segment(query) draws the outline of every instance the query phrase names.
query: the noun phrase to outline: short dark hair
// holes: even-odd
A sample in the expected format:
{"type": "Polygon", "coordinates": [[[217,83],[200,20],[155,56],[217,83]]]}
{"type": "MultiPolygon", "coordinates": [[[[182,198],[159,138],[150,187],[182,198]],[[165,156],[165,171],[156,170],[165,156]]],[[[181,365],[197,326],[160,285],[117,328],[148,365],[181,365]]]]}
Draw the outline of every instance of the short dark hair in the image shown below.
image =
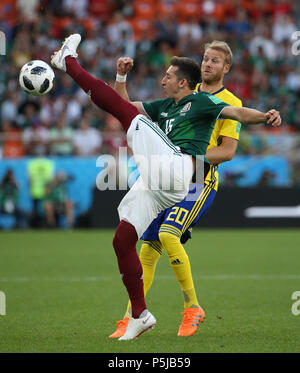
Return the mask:
{"type": "Polygon", "coordinates": [[[199,64],[195,61],[191,59],[186,57],[181,57],[175,56],[171,59],[170,63],[173,67],[174,66],[178,67],[178,70],[174,73],[177,75],[178,79],[186,79],[189,87],[192,90],[194,90],[198,82],[200,81],[201,77],[201,69],[199,64]]]}

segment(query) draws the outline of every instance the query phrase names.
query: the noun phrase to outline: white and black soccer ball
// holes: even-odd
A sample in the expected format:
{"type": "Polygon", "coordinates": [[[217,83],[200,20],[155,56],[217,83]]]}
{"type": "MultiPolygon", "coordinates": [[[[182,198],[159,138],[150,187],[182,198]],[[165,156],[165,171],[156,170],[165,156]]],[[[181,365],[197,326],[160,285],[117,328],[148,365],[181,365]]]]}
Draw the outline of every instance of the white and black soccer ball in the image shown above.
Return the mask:
{"type": "Polygon", "coordinates": [[[21,69],[19,76],[19,82],[22,88],[28,93],[32,95],[39,96],[43,95],[47,93],[52,89],[53,85],[54,77],[55,77],[54,72],[50,66],[46,62],[39,60],[32,60],[34,61],[27,62],[21,69]]]}

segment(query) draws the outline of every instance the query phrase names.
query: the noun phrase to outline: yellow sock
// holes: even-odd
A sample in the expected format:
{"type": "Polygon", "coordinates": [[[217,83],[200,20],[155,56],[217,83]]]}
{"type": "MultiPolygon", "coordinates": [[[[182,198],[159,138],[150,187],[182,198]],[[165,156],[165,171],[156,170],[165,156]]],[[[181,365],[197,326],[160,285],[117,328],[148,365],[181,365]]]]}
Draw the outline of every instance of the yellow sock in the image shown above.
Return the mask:
{"type": "MultiPolygon", "coordinates": [[[[151,286],[153,282],[156,266],[157,263],[161,255],[162,251],[162,244],[158,241],[145,241],[142,245],[139,255],[143,270],[144,293],[146,297],[146,295],[151,286]]],[[[126,312],[124,317],[131,317],[131,303],[129,300],[127,307],[126,312]]]]}
{"type": "Polygon", "coordinates": [[[167,229],[164,230],[164,226],[163,225],[159,233],[159,237],[162,244],[168,255],[170,262],[172,268],[179,283],[184,296],[184,307],[188,308],[199,305],[194,287],[190,263],[188,256],[185,250],[180,241],[180,237],[178,237],[172,233],[166,232],[167,229]]]}

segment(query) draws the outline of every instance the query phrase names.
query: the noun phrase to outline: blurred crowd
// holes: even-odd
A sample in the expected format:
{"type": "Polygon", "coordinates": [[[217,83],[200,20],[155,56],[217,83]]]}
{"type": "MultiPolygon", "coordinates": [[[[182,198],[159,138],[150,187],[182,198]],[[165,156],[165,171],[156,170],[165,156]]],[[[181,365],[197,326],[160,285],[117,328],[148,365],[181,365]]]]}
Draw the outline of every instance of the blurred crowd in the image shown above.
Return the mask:
{"type": "Polygon", "coordinates": [[[3,218],[11,216],[15,219],[12,222],[14,228],[28,228],[29,226],[33,228],[51,228],[64,227],[68,229],[72,229],[75,221],[74,210],[74,203],[69,197],[67,184],[74,178],[62,171],[54,172],[54,161],[44,158],[33,158],[28,164],[29,191],[32,207],[30,211],[24,209],[20,207],[20,184],[15,175],[14,170],[9,167],[0,182],[0,229],[3,225],[3,218]]]}
{"type": "Polygon", "coordinates": [[[300,28],[300,2],[295,0],[110,0],[0,0],[0,30],[5,31],[7,55],[0,57],[0,140],[2,157],[20,157],[26,155],[67,155],[90,156],[102,153],[116,154],[119,146],[126,144],[119,122],[94,106],[81,89],[77,87],[67,75],[56,70],[55,86],[49,94],[36,98],[28,95],[18,87],[18,73],[24,63],[34,59],[49,61],[51,55],[69,33],[80,32],[83,37],[79,53],[80,63],[93,75],[113,84],[115,76],[117,58],[124,55],[132,57],[136,63],[128,79],[128,91],[132,100],[149,100],[160,97],[162,93],[160,85],[161,78],[173,55],[184,55],[201,62],[205,43],[215,39],[227,41],[233,50],[234,63],[225,82],[227,88],[242,99],[244,105],[266,111],[271,108],[279,109],[283,118],[283,126],[276,130],[262,126],[243,129],[238,150],[239,154],[293,154],[291,162],[299,162],[299,142],[300,124],[300,58],[297,54],[296,40],[292,40],[292,34],[300,28]]]}

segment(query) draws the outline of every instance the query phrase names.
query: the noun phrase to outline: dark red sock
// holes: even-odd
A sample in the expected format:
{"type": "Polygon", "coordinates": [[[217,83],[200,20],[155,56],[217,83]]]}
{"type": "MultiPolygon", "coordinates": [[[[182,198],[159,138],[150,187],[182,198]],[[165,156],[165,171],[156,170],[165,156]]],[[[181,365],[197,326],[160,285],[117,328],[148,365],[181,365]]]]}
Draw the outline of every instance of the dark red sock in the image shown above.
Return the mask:
{"type": "Polygon", "coordinates": [[[147,308],[145,303],[144,290],[142,275],[142,266],[136,251],[136,245],[138,238],[136,231],[133,225],[123,220],[122,220],[117,228],[113,242],[114,249],[117,256],[119,268],[123,282],[126,287],[132,306],[132,318],[138,318],[141,313],[147,308]]]}
{"type": "Polygon", "coordinates": [[[75,58],[68,56],[66,59],[66,66],[68,75],[70,75],[86,93],[90,92],[91,99],[100,108],[116,117],[121,123],[125,131],[127,131],[132,121],[139,113],[135,106],[125,100],[113,89],[103,81],[92,76],[80,66],[75,58]]]}

